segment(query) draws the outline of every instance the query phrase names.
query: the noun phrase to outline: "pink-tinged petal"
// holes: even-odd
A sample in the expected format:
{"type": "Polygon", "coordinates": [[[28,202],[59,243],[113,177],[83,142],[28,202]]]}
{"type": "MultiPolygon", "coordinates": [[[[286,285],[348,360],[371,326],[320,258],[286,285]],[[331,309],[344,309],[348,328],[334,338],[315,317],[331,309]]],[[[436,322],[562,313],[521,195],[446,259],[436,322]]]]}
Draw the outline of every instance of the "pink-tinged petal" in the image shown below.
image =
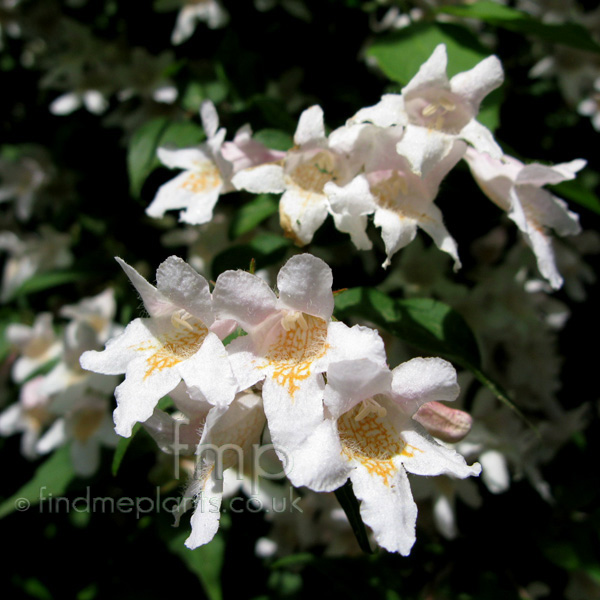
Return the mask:
{"type": "Polygon", "coordinates": [[[588,162],[582,159],[576,159],[568,163],[563,163],[551,166],[548,166],[535,163],[526,165],[521,169],[516,178],[515,183],[521,185],[527,184],[539,187],[548,184],[557,184],[561,182],[574,179],[577,172],[584,168],[588,162]]]}
{"type": "Polygon", "coordinates": [[[214,104],[209,100],[204,100],[200,108],[200,114],[202,122],[207,138],[212,138],[216,135],[219,125],[219,118],[214,104]]]}
{"type": "Polygon", "coordinates": [[[455,75],[450,81],[450,90],[460,96],[470,104],[473,110],[474,114],[477,114],[480,104],[484,97],[503,83],[504,77],[502,66],[500,60],[495,56],[490,56],[483,60],[470,70],[455,75]]]}
{"type": "Polygon", "coordinates": [[[503,161],[492,158],[489,154],[477,151],[475,148],[469,147],[465,154],[465,159],[468,164],[472,174],[481,189],[494,203],[507,212],[510,210],[511,202],[509,196],[510,190],[517,175],[523,164],[510,157],[504,157],[503,161]]]}
{"type": "Polygon", "coordinates": [[[363,522],[372,529],[377,544],[391,552],[398,552],[405,556],[409,555],[417,537],[415,532],[417,513],[417,507],[413,499],[407,475],[401,467],[396,469],[388,480],[368,472],[370,471],[360,464],[352,473],[351,478],[355,495],[361,501],[360,512],[363,522]]]}
{"type": "Polygon", "coordinates": [[[195,170],[203,163],[212,163],[213,159],[204,146],[193,148],[185,148],[179,149],[175,148],[159,147],[157,150],[157,155],[160,161],[167,167],[172,169],[195,170]]]}
{"type": "Polygon", "coordinates": [[[315,105],[303,111],[300,117],[294,137],[294,143],[299,146],[320,140],[325,138],[324,117],[322,107],[315,105]]]}
{"type": "Polygon", "coordinates": [[[235,320],[245,331],[251,332],[277,311],[277,297],[265,281],[257,276],[244,271],[227,271],[218,276],[213,292],[213,310],[218,318],[235,320]]]}
{"type": "Polygon", "coordinates": [[[413,218],[404,215],[399,211],[394,211],[380,208],[375,212],[374,221],[374,225],[381,228],[381,235],[384,242],[387,256],[383,266],[385,268],[391,264],[391,259],[396,252],[413,241],[416,236],[417,230],[417,223],[413,218]]]}
{"type": "Polygon", "coordinates": [[[447,76],[447,54],[445,44],[439,44],[434,50],[431,56],[426,62],[422,64],[418,72],[402,90],[402,94],[405,96],[410,93],[425,87],[435,87],[448,88],[449,84],[447,76]]]}
{"type": "Polygon", "coordinates": [[[354,245],[360,250],[368,250],[372,248],[372,243],[366,234],[367,216],[375,212],[376,204],[370,192],[368,181],[364,175],[359,175],[344,187],[339,187],[331,181],[324,186],[324,191],[329,200],[330,212],[333,216],[336,227],[339,231],[349,234],[354,245]]]}
{"type": "Polygon", "coordinates": [[[385,363],[378,363],[366,357],[366,358],[337,362],[329,365],[327,372],[327,384],[324,396],[324,403],[333,417],[337,418],[350,410],[360,402],[372,398],[376,395],[389,393],[392,378],[392,374],[385,363]]]}
{"type": "Polygon", "coordinates": [[[423,404],[433,401],[451,401],[455,400],[460,390],[457,380],[456,369],[448,362],[439,358],[414,358],[396,367],[393,371],[392,391],[394,400],[403,409],[405,413],[412,416],[423,404]]]}
{"type": "Polygon", "coordinates": [[[280,270],[277,279],[277,285],[279,292],[278,306],[309,314],[328,321],[332,314],[334,305],[332,289],[333,279],[331,268],[322,260],[309,254],[300,254],[290,258],[280,270]]]}
{"type": "Polygon", "coordinates": [[[181,258],[176,256],[171,256],[158,266],[156,275],[157,279],[157,290],[175,306],[185,310],[192,315],[202,320],[207,327],[211,325],[214,320],[211,303],[212,303],[208,282],[203,277],[181,258]]]}
{"type": "Polygon", "coordinates": [[[380,102],[370,107],[364,108],[358,111],[353,117],[348,120],[348,125],[363,123],[370,123],[382,128],[386,128],[396,126],[402,126],[408,124],[408,117],[405,110],[404,100],[402,96],[398,94],[384,94],[381,99],[380,102]]]}
{"type": "Polygon", "coordinates": [[[246,190],[254,194],[263,193],[281,193],[285,190],[284,171],[282,165],[269,163],[244,169],[235,173],[231,180],[234,187],[239,190],[246,190]]]}
{"type": "Polygon", "coordinates": [[[483,152],[488,154],[494,158],[499,159],[503,156],[503,152],[500,146],[498,145],[489,129],[477,121],[473,119],[462,128],[459,134],[460,139],[465,141],[479,152],[483,152]]]}
{"type": "Polygon", "coordinates": [[[187,386],[191,389],[197,389],[210,404],[225,407],[231,403],[237,390],[237,383],[231,368],[227,351],[225,347],[215,334],[208,333],[198,351],[191,357],[180,364],[178,370],[187,386]]]}
{"type": "Polygon", "coordinates": [[[220,510],[222,499],[223,485],[223,481],[215,478],[211,471],[203,482],[199,482],[201,485],[196,501],[196,505],[191,520],[191,531],[190,535],[186,540],[184,545],[188,548],[193,549],[209,542],[213,539],[219,528],[220,516],[220,510]]]}
{"type": "Polygon", "coordinates": [[[151,416],[159,400],[177,386],[181,380],[179,373],[174,368],[166,368],[162,370],[156,370],[149,375],[147,362],[143,358],[129,362],[125,381],[118,386],[115,391],[117,406],[113,414],[117,434],[124,437],[131,436],[133,425],[137,422],[144,422],[151,416]]]}
{"type": "Polygon", "coordinates": [[[248,168],[269,163],[280,161],[286,156],[286,152],[282,151],[271,150],[256,140],[252,139],[252,131],[249,125],[245,125],[237,131],[233,142],[225,142],[222,147],[221,152],[223,158],[233,165],[233,172],[236,173],[248,168]]]}
{"type": "Polygon", "coordinates": [[[155,337],[148,327],[149,319],[134,319],[120,335],[108,341],[103,351],[85,351],[80,358],[80,364],[83,369],[107,375],[118,375],[126,372],[128,363],[140,356],[140,348],[147,347],[153,347],[155,337]]]}
{"type": "Polygon", "coordinates": [[[280,200],[279,208],[280,216],[280,223],[287,236],[291,238],[299,245],[305,245],[311,242],[315,232],[324,222],[328,214],[328,205],[327,198],[324,194],[310,191],[295,186],[287,189],[280,200]]]}
{"type": "Polygon", "coordinates": [[[118,257],[114,257],[122,268],[138,292],[148,313],[153,317],[163,316],[172,312],[174,307],[171,302],[133,268],[118,257]]]}
{"type": "MultiPolygon", "coordinates": [[[[419,424],[411,420],[404,420],[404,426],[401,430],[401,435],[404,446],[400,459],[406,470],[410,473],[423,476],[434,476],[444,474],[448,474],[461,479],[471,476],[480,475],[481,469],[480,463],[475,463],[471,466],[467,465],[465,459],[453,449],[441,445],[431,438],[419,424]]],[[[401,419],[396,419],[390,410],[389,416],[396,421],[394,426],[400,430],[402,423],[401,419]]]]}
{"type": "Polygon", "coordinates": [[[343,485],[353,469],[343,455],[335,420],[327,419],[317,425],[304,442],[297,446],[293,446],[287,441],[285,448],[287,463],[286,474],[291,483],[296,487],[305,486],[314,491],[321,492],[333,491],[343,485]]]}
{"type": "Polygon", "coordinates": [[[419,126],[411,125],[407,125],[404,135],[396,147],[397,152],[409,161],[412,171],[416,174],[423,177],[445,157],[452,151],[456,136],[439,131],[419,126]]]}
{"type": "Polygon", "coordinates": [[[455,443],[461,440],[468,434],[471,429],[473,421],[471,416],[467,413],[461,410],[452,408],[436,401],[430,401],[420,407],[413,417],[419,423],[434,437],[448,443],[455,443]]]}
{"type": "Polygon", "coordinates": [[[546,190],[527,185],[515,187],[515,193],[511,197],[513,201],[513,208],[516,208],[515,194],[518,198],[518,202],[523,210],[523,215],[530,227],[535,229],[543,226],[552,228],[561,236],[578,234],[582,230],[579,221],[579,217],[576,213],[569,211],[566,203],[546,190]]]}

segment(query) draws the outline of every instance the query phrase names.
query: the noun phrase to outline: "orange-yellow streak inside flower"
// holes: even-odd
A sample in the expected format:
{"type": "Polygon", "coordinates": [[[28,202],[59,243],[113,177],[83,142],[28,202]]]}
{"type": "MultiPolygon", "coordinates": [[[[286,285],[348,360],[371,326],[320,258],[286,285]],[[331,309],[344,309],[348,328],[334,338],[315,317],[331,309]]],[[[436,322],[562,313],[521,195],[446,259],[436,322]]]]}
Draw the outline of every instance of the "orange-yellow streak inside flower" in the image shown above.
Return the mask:
{"type": "Polygon", "coordinates": [[[398,468],[393,462],[394,456],[403,456],[412,457],[418,449],[412,446],[407,445],[388,419],[373,412],[366,415],[357,420],[356,417],[362,407],[358,405],[338,418],[338,429],[342,445],[342,452],[348,459],[360,462],[371,475],[379,475],[384,481],[385,485],[390,485],[390,479],[398,468]]]}
{"type": "Polygon", "coordinates": [[[267,362],[274,367],[272,378],[280,385],[286,388],[292,399],[300,386],[300,382],[310,377],[313,363],[325,354],[327,347],[326,341],[327,335],[327,323],[322,319],[309,315],[303,315],[293,322],[286,320],[286,329],[281,323],[277,325],[278,329],[276,339],[272,342],[266,355],[267,362]]]}
{"type": "Polygon", "coordinates": [[[180,185],[181,188],[194,193],[201,193],[218,187],[222,182],[219,171],[215,165],[209,162],[201,164],[198,168],[198,170],[190,172],[180,185]]]}
{"type": "Polygon", "coordinates": [[[202,344],[208,332],[206,326],[198,319],[191,318],[186,320],[186,328],[175,323],[171,331],[158,337],[154,340],[136,347],[136,351],[147,351],[153,349],[157,350],[146,359],[148,368],[144,376],[144,380],[151,376],[154,372],[163,370],[172,367],[196,353],[202,344]]]}

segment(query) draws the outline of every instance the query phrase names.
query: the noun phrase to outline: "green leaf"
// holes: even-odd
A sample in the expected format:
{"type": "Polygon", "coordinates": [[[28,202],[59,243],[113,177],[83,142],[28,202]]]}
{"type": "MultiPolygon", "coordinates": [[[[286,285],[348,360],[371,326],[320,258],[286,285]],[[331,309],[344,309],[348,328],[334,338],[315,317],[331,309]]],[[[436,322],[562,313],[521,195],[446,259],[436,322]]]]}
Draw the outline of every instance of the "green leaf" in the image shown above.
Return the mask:
{"type": "Polygon", "coordinates": [[[155,168],[161,164],[156,154],[158,146],[170,145],[181,148],[197,145],[203,140],[204,134],[200,126],[190,121],[171,121],[166,118],[157,118],[146,123],[134,133],[129,143],[127,159],[131,195],[139,196],[144,182],[147,177],[155,168]]]}
{"type": "Polygon", "coordinates": [[[570,180],[548,188],[558,196],[567,199],[576,203],[600,215],[600,201],[596,195],[588,189],[578,180],[570,180]]]}
{"type": "Polygon", "coordinates": [[[373,550],[371,548],[366,530],[360,514],[360,506],[358,500],[354,494],[351,481],[347,479],[346,483],[335,491],[336,498],[342,507],[352,527],[354,534],[361,549],[368,554],[372,554],[373,550]]]}
{"type": "Polygon", "coordinates": [[[406,85],[418,71],[421,65],[430,57],[437,45],[445,43],[448,56],[448,76],[450,77],[460,72],[468,70],[492,53],[479,42],[477,37],[464,27],[453,24],[419,22],[411,25],[399,31],[377,38],[367,51],[368,55],[375,58],[379,66],[387,77],[393,81],[406,85]]]}
{"type": "Polygon", "coordinates": [[[517,414],[531,427],[535,429],[526,419],[503,389],[481,370],[481,357],[475,336],[462,316],[448,305],[432,299],[394,299],[373,288],[353,288],[335,296],[336,315],[339,319],[355,316],[367,319],[423,352],[442,357],[467,369],[501,401],[517,414]]]}
{"type": "MultiPolygon", "coordinates": [[[[448,56],[448,66],[447,71],[449,77],[472,68],[492,53],[479,42],[478,38],[467,29],[459,25],[443,23],[428,23],[422,22],[413,24],[397,32],[380,37],[372,44],[367,53],[376,59],[379,66],[388,78],[403,85],[407,84],[418,71],[421,65],[428,60],[438,44],[445,44],[448,56]]],[[[496,89],[484,99],[477,120],[494,132],[499,122],[499,110],[503,95],[502,89],[496,89]]]]}
{"type": "Polygon", "coordinates": [[[276,129],[262,129],[254,134],[253,138],[272,150],[287,151],[294,145],[293,138],[291,135],[283,131],[276,129]]]}
{"type": "Polygon", "coordinates": [[[225,551],[225,542],[222,534],[218,532],[210,543],[191,550],[183,545],[190,532],[181,531],[167,543],[169,550],[180,557],[191,572],[197,576],[201,583],[207,596],[211,600],[222,600],[223,596],[222,592],[221,577],[225,551]]]}
{"type": "Polygon", "coordinates": [[[255,197],[249,202],[243,205],[237,212],[232,220],[229,231],[229,235],[231,239],[235,239],[252,230],[259,224],[270,216],[277,212],[279,204],[278,197],[270,194],[263,194],[255,197]]]}
{"type": "Polygon", "coordinates": [[[37,274],[23,283],[13,294],[16,297],[35,293],[82,280],[89,277],[90,273],[85,271],[69,269],[67,270],[59,270],[37,274]]]}
{"type": "Polygon", "coordinates": [[[54,452],[35,472],[31,480],[22,487],[12,496],[0,504],[0,519],[17,510],[22,512],[40,503],[45,498],[62,496],[75,475],[70,456],[70,445],[65,445],[54,452]]]}
{"type": "Polygon", "coordinates": [[[574,23],[552,24],[544,23],[518,10],[487,0],[459,6],[445,6],[438,9],[438,13],[450,14],[459,17],[479,20],[495,26],[519,33],[532,35],[542,40],[569,46],[583,50],[597,53],[600,52],[600,46],[583,26],[574,23]]]}

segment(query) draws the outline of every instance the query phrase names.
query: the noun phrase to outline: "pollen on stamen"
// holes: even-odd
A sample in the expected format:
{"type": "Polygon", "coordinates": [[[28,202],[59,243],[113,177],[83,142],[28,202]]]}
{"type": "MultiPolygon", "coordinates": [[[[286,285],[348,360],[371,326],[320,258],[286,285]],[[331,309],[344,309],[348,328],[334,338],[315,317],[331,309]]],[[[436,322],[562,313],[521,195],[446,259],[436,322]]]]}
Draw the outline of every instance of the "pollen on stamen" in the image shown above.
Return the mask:
{"type": "Polygon", "coordinates": [[[431,116],[436,113],[439,107],[439,105],[435,103],[430,103],[424,107],[421,112],[422,116],[427,117],[431,116]]]}
{"type": "Polygon", "coordinates": [[[457,109],[457,105],[447,98],[440,98],[439,103],[443,109],[444,109],[448,112],[451,112],[457,109]]]}
{"type": "Polygon", "coordinates": [[[383,407],[375,400],[372,398],[363,401],[358,412],[357,413],[354,418],[355,421],[359,422],[371,413],[375,413],[379,417],[384,418],[387,414],[387,410],[383,407]]]}
{"type": "Polygon", "coordinates": [[[186,328],[190,331],[194,331],[194,327],[186,321],[192,316],[190,314],[182,310],[174,313],[171,316],[171,323],[174,328],[178,329],[182,326],[186,328]]]}
{"type": "Polygon", "coordinates": [[[291,330],[295,326],[296,322],[302,330],[307,330],[308,325],[304,316],[302,312],[298,311],[289,311],[282,317],[281,322],[282,327],[286,332],[291,330]]]}

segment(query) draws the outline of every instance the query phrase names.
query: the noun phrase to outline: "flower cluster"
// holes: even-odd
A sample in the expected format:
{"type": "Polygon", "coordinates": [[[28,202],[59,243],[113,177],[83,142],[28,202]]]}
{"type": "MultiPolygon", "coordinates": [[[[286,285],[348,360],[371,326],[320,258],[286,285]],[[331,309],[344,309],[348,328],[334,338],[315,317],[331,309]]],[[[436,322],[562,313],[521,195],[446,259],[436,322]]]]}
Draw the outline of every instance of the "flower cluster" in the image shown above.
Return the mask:
{"type": "Polygon", "coordinates": [[[440,358],[416,358],[389,370],[382,339],[375,330],[359,325],[351,327],[333,319],[332,272],[323,261],[307,253],[291,257],[278,273],[276,294],[259,276],[243,271],[226,271],[218,277],[211,295],[207,281],[178,257],[170,257],[158,268],[155,288],[128,265],[118,260],[141,296],[149,317],[132,321],[120,335],[109,340],[104,351],[87,351],[80,357],[83,368],[107,375],[125,374],[125,381],[117,387],[116,432],[129,437],[135,422],[144,422],[162,448],[182,449],[199,457],[186,497],[195,501],[191,535],[185,544],[191,548],[209,542],[218,529],[219,510],[223,490],[223,469],[236,466],[261,438],[265,427],[291,484],[320,492],[336,490],[350,479],[361,504],[362,520],[372,528],[376,542],[388,550],[408,554],[415,540],[416,509],[406,473],[429,476],[445,473],[460,478],[480,474],[479,464],[468,466],[457,452],[435,441],[427,429],[459,439],[470,429],[468,424],[438,402],[455,400],[459,390],[453,366],[440,358]],[[242,454],[219,463],[203,449],[233,445],[243,450],[242,454]],[[169,393],[180,413],[177,421],[157,408],[158,400],[169,393]],[[226,344],[222,342],[235,330],[245,333],[226,344]],[[417,420],[413,418],[425,406],[432,407],[417,420]]]}
{"type": "Polygon", "coordinates": [[[373,248],[366,229],[370,215],[381,233],[387,256],[382,266],[389,267],[392,257],[414,239],[419,228],[426,232],[440,249],[453,257],[455,270],[461,266],[456,242],[444,224],[443,214],[435,202],[443,178],[464,158],[481,189],[514,221],[535,253],[540,271],[554,289],[560,288],[563,280],[556,267],[550,229],[561,236],[579,233],[578,215],[568,210],[565,203],[540,187],[571,179],[587,164],[582,159],[552,167],[534,163],[527,166],[503,153],[490,131],[476,120],[482,99],[504,81],[500,61],[492,55],[470,70],[448,79],[446,47],[441,43],[400,94],[385,94],[377,105],[359,110],[345,125],[326,135],[323,111],[317,104],[302,112],[294,137],[294,146],[285,153],[270,150],[251,138],[248,125],[238,132],[233,142],[224,142],[225,130],[219,129],[215,108],[207,101],[200,112],[208,140],[202,147],[177,150],[158,148],[159,159],[167,166],[185,169],[181,174],[161,187],[146,213],[159,218],[169,209],[185,207],[179,218],[189,224],[202,224],[211,220],[218,195],[236,190],[281,194],[279,209],[281,227],[300,247],[310,243],[317,230],[330,214],[338,230],[349,234],[354,245],[362,251],[373,248]]]}

